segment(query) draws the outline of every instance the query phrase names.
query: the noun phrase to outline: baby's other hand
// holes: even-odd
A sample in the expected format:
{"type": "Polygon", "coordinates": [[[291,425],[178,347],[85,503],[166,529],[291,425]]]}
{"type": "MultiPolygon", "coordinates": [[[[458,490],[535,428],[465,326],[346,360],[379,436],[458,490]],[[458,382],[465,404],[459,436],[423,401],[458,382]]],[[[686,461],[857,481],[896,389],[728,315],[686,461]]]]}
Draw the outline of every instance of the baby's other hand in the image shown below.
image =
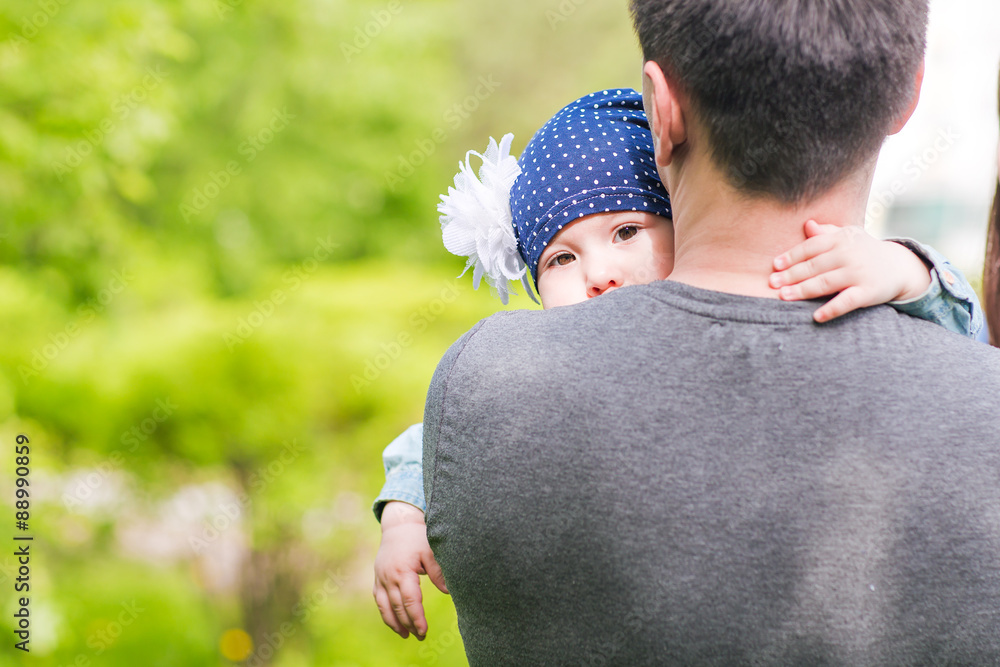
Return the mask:
{"type": "Polygon", "coordinates": [[[447,593],[442,571],[436,562],[427,540],[424,513],[415,507],[404,502],[388,502],[384,508],[381,521],[382,539],[374,564],[375,578],[373,593],[384,622],[405,640],[412,632],[419,640],[424,640],[428,628],[423,609],[419,575],[427,574],[436,587],[447,593]]]}
{"type": "Polygon", "coordinates": [[[769,285],[778,290],[782,300],[806,300],[834,294],[838,295],[813,313],[816,322],[826,322],[856,309],[894,301],[914,298],[925,292],[931,281],[929,270],[922,260],[899,243],[877,240],[859,226],[839,227],[810,220],[805,223],[806,240],[775,259],[769,285]]]}

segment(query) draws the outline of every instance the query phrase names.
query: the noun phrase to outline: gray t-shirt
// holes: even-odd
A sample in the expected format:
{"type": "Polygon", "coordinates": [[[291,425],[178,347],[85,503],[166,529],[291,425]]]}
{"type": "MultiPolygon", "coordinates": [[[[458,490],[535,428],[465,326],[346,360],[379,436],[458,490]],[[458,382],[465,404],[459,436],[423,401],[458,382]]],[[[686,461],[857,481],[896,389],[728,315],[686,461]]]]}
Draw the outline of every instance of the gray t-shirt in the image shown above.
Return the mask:
{"type": "Polygon", "coordinates": [[[471,665],[851,664],[1000,664],[1000,352],[882,305],[818,326],[810,318],[818,303],[789,303],[717,293],[666,281],[617,291],[583,304],[541,312],[502,312],[480,323],[448,350],[432,381],[425,414],[424,464],[428,536],[452,594],[471,665]]]}

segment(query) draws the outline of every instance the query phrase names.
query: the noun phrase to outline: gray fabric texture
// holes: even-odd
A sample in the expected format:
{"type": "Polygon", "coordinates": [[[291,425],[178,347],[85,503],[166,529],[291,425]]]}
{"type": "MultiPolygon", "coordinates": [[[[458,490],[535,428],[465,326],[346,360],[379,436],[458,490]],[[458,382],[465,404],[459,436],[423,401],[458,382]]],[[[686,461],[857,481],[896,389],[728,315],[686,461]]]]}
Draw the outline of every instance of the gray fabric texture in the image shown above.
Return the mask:
{"type": "Polygon", "coordinates": [[[817,302],[789,303],[717,293],[666,281],[622,289],[580,305],[543,311],[502,312],[481,322],[448,350],[431,383],[425,414],[424,464],[428,536],[456,606],[467,655],[472,666],[733,664],[832,665],[1000,664],[1000,352],[884,306],[866,309],[820,326],[810,320],[817,302]]]}

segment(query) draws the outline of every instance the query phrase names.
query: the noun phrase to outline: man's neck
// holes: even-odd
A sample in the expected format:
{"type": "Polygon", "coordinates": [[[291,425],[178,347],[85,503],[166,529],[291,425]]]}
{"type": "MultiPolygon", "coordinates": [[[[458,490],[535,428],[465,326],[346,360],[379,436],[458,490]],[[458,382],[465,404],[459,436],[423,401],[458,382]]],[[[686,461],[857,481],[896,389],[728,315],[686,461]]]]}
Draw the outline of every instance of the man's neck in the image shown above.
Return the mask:
{"type": "Polygon", "coordinates": [[[669,183],[675,228],[675,258],[670,280],[705,289],[749,296],[778,298],[778,292],[768,285],[774,258],[805,240],[804,223],[813,218],[821,223],[838,225],[863,224],[874,164],[867,165],[821,196],[796,206],[784,205],[772,199],[750,198],[734,190],[705,158],[700,163],[689,156],[683,170],[670,167],[663,170],[669,183]]]}

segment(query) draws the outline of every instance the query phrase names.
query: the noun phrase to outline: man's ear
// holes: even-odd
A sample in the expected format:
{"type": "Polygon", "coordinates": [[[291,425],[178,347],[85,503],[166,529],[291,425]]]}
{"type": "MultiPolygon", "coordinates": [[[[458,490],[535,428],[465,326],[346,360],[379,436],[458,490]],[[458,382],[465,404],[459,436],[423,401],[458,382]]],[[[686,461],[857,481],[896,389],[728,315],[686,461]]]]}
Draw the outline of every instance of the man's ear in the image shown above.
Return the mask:
{"type": "Polygon", "coordinates": [[[643,90],[644,106],[651,129],[657,166],[662,167],[668,166],[672,161],[675,148],[686,140],[686,129],[684,116],[679,104],[676,92],[668,81],[661,67],[654,61],[647,61],[643,68],[643,90]]]}
{"type": "Polygon", "coordinates": [[[913,95],[909,105],[902,115],[899,117],[891,128],[890,135],[898,133],[906,124],[914,112],[918,104],[924,75],[925,67],[922,61],[915,77],[913,95]]]}

